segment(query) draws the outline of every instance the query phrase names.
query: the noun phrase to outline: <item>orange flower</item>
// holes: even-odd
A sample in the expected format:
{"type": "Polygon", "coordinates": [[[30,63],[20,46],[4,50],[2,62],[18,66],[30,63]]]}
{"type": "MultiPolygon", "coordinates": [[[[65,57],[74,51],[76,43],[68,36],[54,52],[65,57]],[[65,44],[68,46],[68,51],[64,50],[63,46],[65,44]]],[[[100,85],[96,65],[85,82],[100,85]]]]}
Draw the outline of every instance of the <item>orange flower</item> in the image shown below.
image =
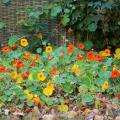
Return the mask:
{"type": "Polygon", "coordinates": [[[33,62],[39,62],[39,54],[36,54],[35,59],[34,58],[33,62]]]}
{"type": "Polygon", "coordinates": [[[78,42],[78,48],[81,50],[85,49],[84,48],[84,44],[80,42],[79,44],[78,42]]]}
{"type": "Polygon", "coordinates": [[[111,78],[119,78],[120,76],[120,74],[118,70],[113,70],[111,74],[111,78]]]}
{"type": "Polygon", "coordinates": [[[77,59],[80,60],[81,60],[85,57],[79,53],[77,55],[77,59]]]}
{"type": "Polygon", "coordinates": [[[38,97],[34,97],[32,100],[35,105],[38,105],[40,102],[40,98],[38,97]]]}
{"type": "Polygon", "coordinates": [[[10,48],[7,46],[2,48],[2,52],[6,53],[10,52],[10,48]]]}
{"type": "Polygon", "coordinates": [[[95,58],[95,56],[93,52],[91,51],[90,50],[87,54],[87,58],[91,60],[94,60],[95,58]]]}
{"type": "Polygon", "coordinates": [[[26,59],[24,60],[29,60],[31,56],[31,54],[30,53],[26,53],[24,57],[26,59]]]}
{"type": "Polygon", "coordinates": [[[103,52],[102,56],[110,56],[110,51],[111,50],[107,49],[103,52]]]}
{"type": "Polygon", "coordinates": [[[9,69],[8,67],[6,71],[11,72],[13,69],[9,67],[9,69]]]}
{"type": "Polygon", "coordinates": [[[0,73],[3,72],[5,72],[5,68],[2,66],[0,66],[0,73]]]}
{"type": "Polygon", "coordinates": [[[55,67],[51,69],[53,70],[50,71],[50,74],[56,74],[56,68],[55,67]]]}
{"type": "Polygon", "coordinates": [[[72,45],[69,45],[68,49],[68,53],[73,53],[74,49],[74,45],[70,44],[72,45]]]}

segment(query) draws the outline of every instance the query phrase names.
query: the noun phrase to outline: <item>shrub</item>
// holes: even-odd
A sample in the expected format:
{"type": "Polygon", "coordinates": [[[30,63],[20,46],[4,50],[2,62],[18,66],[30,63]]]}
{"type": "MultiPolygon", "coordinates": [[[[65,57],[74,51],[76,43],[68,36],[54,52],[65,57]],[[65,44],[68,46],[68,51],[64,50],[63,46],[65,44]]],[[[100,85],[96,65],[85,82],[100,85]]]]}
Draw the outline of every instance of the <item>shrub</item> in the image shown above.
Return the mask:
{"type": "Polygon", "coordinates": [[[120,5],[120,1],[118,0],[113,0],[109,1],[105,0],[97,1],[99,0],[91,0],[93,1],[88,0],[82,1],[84,0],[69,0],[53,1],[51,0],[49,4],[52,4],[50,8],[49,6],[48,8],[50,11],[52,17],[56,17],[59,18],[59,23],[65,26],[68,31],[70,32],[70,31],[76,36],[77,40],[84,41],[89,40],[93,42],[94,43],[94,47],[98,49],[102,49],[106,47],[107,46],[111,46],[111,49],[116,46],[120,46],[120,42],[119,37],[120,39],[119,33],[120,25],[120,21],[119,17],[120,17],[119,11],[120,5]]]}

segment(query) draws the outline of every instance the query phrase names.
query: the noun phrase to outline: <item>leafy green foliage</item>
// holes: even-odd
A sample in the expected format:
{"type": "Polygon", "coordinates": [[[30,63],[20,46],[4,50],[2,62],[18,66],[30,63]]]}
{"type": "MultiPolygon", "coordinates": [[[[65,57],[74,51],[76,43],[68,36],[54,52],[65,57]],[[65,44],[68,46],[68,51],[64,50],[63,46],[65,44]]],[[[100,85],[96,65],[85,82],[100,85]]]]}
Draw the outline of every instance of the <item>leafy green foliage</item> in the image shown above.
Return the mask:
{"type": "Polygon", "coordinates": [[[0,20],[0,30],[4,27],[4,23],[0,20]]]}
{"type": "Polygon", "coordinates": [[[12,0],[0,0],[0,5],[1,3],[5,5],[10,5],[11,1],[12,0]]]}
{"type": "Polygon", "coordinates": [[[14,36],[10,36],[8,41],[8,45],[11,46],[15,46],[18,38],[16,37],[18,36],[12,35],[14,36]]]}
{"type": "Polygon", "coordinates": [[[87,41],[85,40],[90,40],[94,43],[94,47],[101,49],[105,47],[110,45],[113,46],[119,46],[120,44],[120,31],[119,33],[120,28],[119,21],[120,21],[119,17],[120,17],[119,11],[120,5],[120,1],[114,0],[107,1],[105,0],[98,0],[100,1],[92,0],[93,1],[88,0],[82,1],[84,0],[62,0],[60,1],[50,1],[51,8],[49,8],[52,13],[54,16],[59,18],[60,23],[64,25],[68,30],[69,28],[73,29],[73,31],[78,40],[87,41]],[[56,13],[58,9],[59,14],[56,14],[56,13]],[[59,8],[55,11],[53,10],[57,8],[57,7],[59,8]],[[61,7],[62,9],[62,10],[60,9],[61,7]]]}
{"type": "MultiPolygon", "coordinates": [[[[17,11],[17,14],[20,14],[21,12],[25,14],[25,18],[18,21],[18,26],[22,27],[21,28],[20,31],[20,36],[24,38],[28,38],[30,44],[29,47],[29,51],[31,51],[35,53],[37,52],[36,49],[41,47],[41,49],[44,49],[44,46],[46,46],[46,44],[43,45],[43,42],[46,41],[46,43],[51,42],[53,41],[49,41],[50,37],[54,36],[54,34],[48,31],[49,27],[48,24],[47,19],[49,19],[49,11],[45,9],[43,11],[43,6],[39,5],[34,5],[32,6],[28,6],[25,10],[21,10],[21,9],[17,11]]],[[[59,10],[55,10],[57,9],[61,9],[58,7],[54,10],[56,12],[54,16],[58,14],[61,11],[59,10]]]]}
{"type": "MultiPolygon", "coordinates": [[[[112,64],[117,65],[117,68],[113,68],[119,71],[120,68],[119,63],[119,58],[113,58],[101,56],[95,51],[92,52],[88,50],[91,49],[92,45],[89,41],[84,44],[86,50],[81,50],[77,47],[73,46],[73,52],[69,51],[69,47],[63,47],[63,46],[53,49],[53,51],[46,50],[47,46],[43,54],[39,56],[40,51],[41,53],[41,47],[36,50],[38,54],[33,54],[26,51],[24,46],[18,46],[22,42],[18,40],[17,36],[10,36],[9,41],[9,47],[12,47],[18,45],[17,49],[12,49],[8,52],[1,51],[0,58],[0,96],[0,101],[4,103],[8,103],[8,107],[12,103],[22,109],[26,106],[32,107],[37,104],[44,103],[49,106],[56,104],[60,104],[57,109],[62,112],[68,111],[68,107],[65,102],[65,99],[80,102],[81,104],[85,103],[88,105],[93,105],[96,100],[96,93],[99,92],[106,94],[106,93],[110,95],[110,97],[119,93],[120,84],[118,84],[120,81],[120,76],[118,75],[116,79],[111,78],[111,74],[113,70],[112,64]],[[78,54],[81,54],[82,52],[83,58],[81,59],[78,58],[78,54]],[[104,69],[105,66],[108,69],[104,69]],[[105,84],[107,81],[108,85],[105,84]],[[41,80],[41,76],[43,77],[41,80]],[[38,75],[41,74],[43,75],[38,75]]],[[[115,53],[119,55],[119,49],[117,49],[115,53]]]]}

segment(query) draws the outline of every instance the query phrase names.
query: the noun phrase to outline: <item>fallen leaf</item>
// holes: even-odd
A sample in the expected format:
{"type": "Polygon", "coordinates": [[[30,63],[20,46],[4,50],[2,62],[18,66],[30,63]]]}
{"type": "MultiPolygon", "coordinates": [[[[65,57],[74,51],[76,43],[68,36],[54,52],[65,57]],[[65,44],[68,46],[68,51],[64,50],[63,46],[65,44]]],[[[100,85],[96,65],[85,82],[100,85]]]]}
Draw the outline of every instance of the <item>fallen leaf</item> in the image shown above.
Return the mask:
{"type": "Polygon", "coordinates": [[[67,112],[69,108],[68,107],[67,105],[62,104],[58,106],[58,110],[61,112],[67,112]]]}

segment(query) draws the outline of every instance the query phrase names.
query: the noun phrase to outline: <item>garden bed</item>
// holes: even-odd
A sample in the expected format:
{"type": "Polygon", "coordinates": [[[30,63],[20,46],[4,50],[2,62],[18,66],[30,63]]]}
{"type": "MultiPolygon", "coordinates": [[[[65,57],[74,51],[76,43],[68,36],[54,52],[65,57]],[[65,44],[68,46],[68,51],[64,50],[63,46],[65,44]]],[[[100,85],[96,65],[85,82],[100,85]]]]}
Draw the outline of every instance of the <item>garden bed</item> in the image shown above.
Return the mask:
{"type": "Polygon", "coordinates": [[[63,46],[55,48],[49,45],[45,47],[45,51],[41,52],[41,48],[37,49],[37,54],[34,54],[27,51],[27,47],[30,45],[27,39],[20,39],[22,40],[9,41],[9,46],[2,47],[0,58],[0,100],[1,114],[11,115],[13,117],[17,116],[21,117],[26,116],[26,113],[31,113],[28,115],[33,115],[33,119],[43,118],[46,117],[50,120],[50,117],[55,117],[54,120],[59,119],[60,116],[66,119],[73,118],[79,116],[87,120],[92,119],[97,117],[102,120],[104,116],[106,120],[111,120],[119,116],[120,102],[120,62],[120,48],[116,49],[114,57],[110,57],[112,56],[109,49],[107,49],[98,53],[90,48],[87,48],[87,43],[78,43],[78,47],[71,44],[67,46],[69,47],[63,46]]]}

